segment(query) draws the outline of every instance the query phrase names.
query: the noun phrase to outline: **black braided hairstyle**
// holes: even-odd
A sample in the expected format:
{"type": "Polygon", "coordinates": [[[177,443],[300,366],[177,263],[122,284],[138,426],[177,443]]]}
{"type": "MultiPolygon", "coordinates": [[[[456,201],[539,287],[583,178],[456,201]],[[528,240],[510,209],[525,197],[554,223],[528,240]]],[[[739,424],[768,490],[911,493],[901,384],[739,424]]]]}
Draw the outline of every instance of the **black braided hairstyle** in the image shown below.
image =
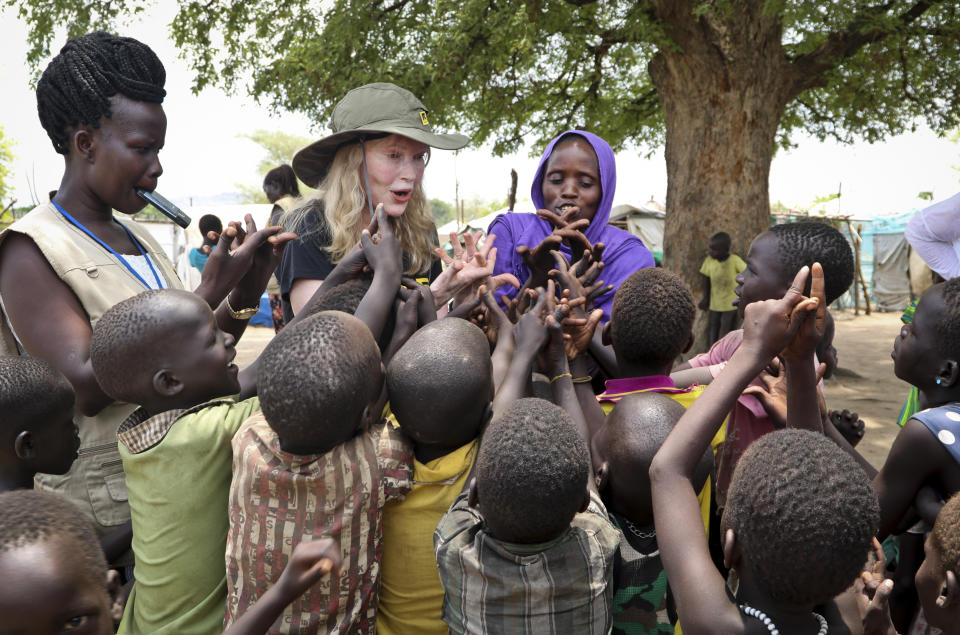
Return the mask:
{"type": "Polygon", "coordinates": [[[101,119],[111,117],[109,98],[119,94],[134,100],[161,104],[165,96],[165,70],[160,60],[148,46],[133,38],[117,36],[104,32],[94,32],[68,41],[45,69],[37,85],[37,105],[40,121],[58,153],[67,155],[69,147],[69,129],[84,125],[99,128],[101,119]]]}

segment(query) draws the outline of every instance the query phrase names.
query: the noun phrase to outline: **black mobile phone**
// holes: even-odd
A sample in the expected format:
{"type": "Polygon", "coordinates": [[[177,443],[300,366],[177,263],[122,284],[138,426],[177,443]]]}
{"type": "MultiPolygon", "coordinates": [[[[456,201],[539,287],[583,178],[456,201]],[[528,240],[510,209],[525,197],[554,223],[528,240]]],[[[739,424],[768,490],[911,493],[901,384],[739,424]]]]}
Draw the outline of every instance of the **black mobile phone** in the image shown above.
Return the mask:
{"type": "Polygon", "coordinates": [[[150,191],[140,188],[135,188],[136,193],[143,199],[154,206],[167,217],[183,228],[187,228],[192,219],[176,206],[165,198],[154,191],[150,191]]]}

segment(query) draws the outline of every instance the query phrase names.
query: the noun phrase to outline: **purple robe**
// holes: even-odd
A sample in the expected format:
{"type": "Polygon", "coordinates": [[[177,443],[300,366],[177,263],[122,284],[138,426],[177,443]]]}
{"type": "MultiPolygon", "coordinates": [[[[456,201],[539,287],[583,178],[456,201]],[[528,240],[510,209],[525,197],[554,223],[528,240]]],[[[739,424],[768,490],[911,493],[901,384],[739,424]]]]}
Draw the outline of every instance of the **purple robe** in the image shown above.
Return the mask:
{"type": "MultiPolygon", "coordinates": [[[[603,323],[609,320],[615,291],[624,280],[639,269],[654,266],[654,257],[639,238],[625,231],[607,224],[611,211],[616,185],[616,170],[614,153],[605,141],[592,133],[571,129],[554,138],[546,148],[531,187],[531,199],[538,210],[544,207],[542,184],[547,161],[558,141],[567,134],[578,134],[587,139],[597,155],[602,195],[596,214],[584,233],[591,243],[603,242],[606,246],[603,255],[604,268],[600,277],[607,284],[613,284],[613,290],[598,297],[593,305],[604,310],[603,323]]],[[[534,214],[510,212],[494,218],[486,233],[496,235],[497,260],[493,274],[513,273],[522,285],[529,276],[529,272],[516,250],[521,244],[533,248],[554,231],[551,225],[534,214]]],[[[515,296],[517,291],[509,285],[500,288],[494,293],[498,298],[515,296]]],[[[572,253],[567,245],[561,245],[560,249],[569,259],[572,253]]]]}

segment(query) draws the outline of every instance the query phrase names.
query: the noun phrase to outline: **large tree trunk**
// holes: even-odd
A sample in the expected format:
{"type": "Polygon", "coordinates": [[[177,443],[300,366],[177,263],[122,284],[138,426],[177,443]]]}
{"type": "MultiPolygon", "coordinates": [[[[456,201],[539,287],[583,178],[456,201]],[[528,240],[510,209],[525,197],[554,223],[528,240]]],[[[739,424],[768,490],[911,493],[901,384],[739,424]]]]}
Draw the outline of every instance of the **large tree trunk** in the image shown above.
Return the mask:
{"type": "MultiPolygon", "coordinates": [[[[667,34],[677,46],[663,46],[648,68],[662,102],[666,127],[665,150],[668,180],[664,250],[666,267],[684,277],[698,302],[702,292],[700,269],[710,235],[723,230],[732,236],[732,251],[744,257],[752,239],[769,225],[768,177],[780,118],[788,98],[788,74],[781,46],[781,27],[775,17],[761,14],[762,1],[742,2],[736,16],[704,16],[696,19],[688,1],[653,2],[657,16],[668,25],[667,34]]],[[[706,350],[705,319],[700,315],[694,328],[697,338],[694,351],[706,350]]]]}

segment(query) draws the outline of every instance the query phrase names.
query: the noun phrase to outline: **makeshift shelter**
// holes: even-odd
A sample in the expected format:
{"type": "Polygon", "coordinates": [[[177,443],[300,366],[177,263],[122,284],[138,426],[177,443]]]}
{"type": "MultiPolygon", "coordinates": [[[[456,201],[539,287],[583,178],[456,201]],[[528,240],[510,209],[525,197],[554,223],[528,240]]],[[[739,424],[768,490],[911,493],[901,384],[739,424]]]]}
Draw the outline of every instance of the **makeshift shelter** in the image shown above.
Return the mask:
{"type": "Polygon", "coordinates": [[[608,223],[612,225],[625,230],[641,239],[646,247],[651,251],[657,263],[662,263],[663,257],[663,243],[665,223],[665,207],[652,199],[638,207],[627,204],[616,205],[612,209],[608,223]]]}

